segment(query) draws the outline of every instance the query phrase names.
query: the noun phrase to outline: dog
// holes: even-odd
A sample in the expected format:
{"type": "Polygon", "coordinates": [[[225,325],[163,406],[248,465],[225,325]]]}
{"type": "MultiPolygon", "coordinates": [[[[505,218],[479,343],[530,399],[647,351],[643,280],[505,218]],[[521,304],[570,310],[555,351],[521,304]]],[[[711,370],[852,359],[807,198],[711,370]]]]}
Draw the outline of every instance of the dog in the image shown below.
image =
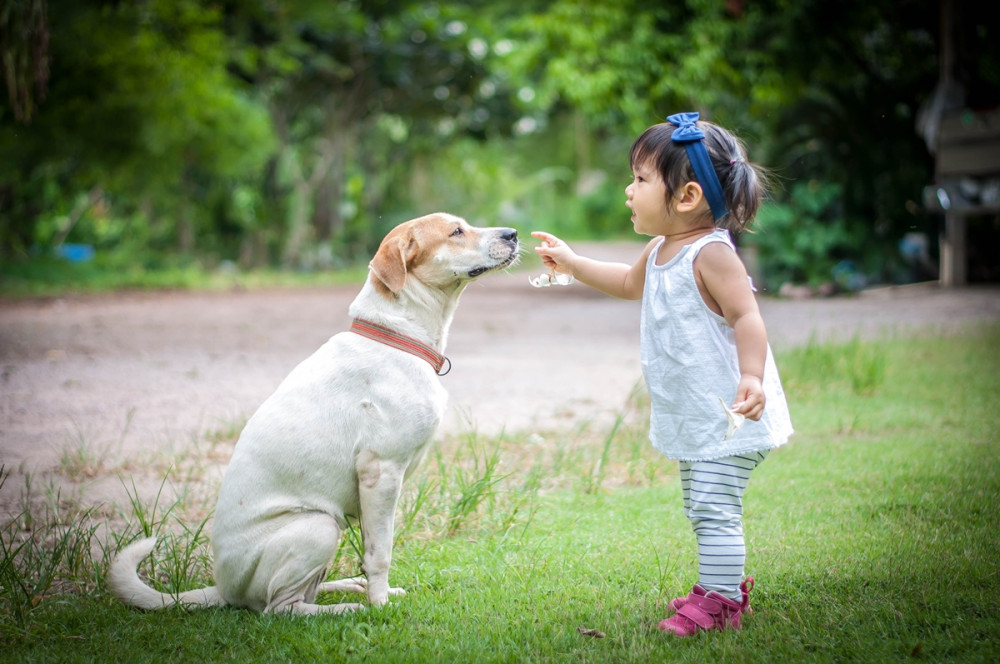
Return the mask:
{"type": "Polygon", "coordinates": [[[267,613],[280,612],[309,615],[362,609],[363,603],[315,604],[317,592],[366,592],[369,606],[378,607],[406,591],[389,585],[395,511],[404,480],[421,464],[446,408],[447,394],[437,378],[451,368],[443,353],[460,294],[474,279],[514,264],[520,258],[517,232],[508,228],[476,228],[452,214],[435,213],[400,224],[386,235],[370,264],[368,278],[349,309],[352,329],[338,333],[295,368],[253,415],[241,433],[220,488],[211,537],[214,559],[214,586],[173,594],[160,593],[140,580],[136,567],[155,547],[156,538],[145,538],[126,547],[117,555],[108,573],[108,587],[123,603],[151,611],[174,605],[197,607],[229,605],[267,613]],[[323,582],[348,518],[360,520],[364,551],[362,577],[323,582]]]}

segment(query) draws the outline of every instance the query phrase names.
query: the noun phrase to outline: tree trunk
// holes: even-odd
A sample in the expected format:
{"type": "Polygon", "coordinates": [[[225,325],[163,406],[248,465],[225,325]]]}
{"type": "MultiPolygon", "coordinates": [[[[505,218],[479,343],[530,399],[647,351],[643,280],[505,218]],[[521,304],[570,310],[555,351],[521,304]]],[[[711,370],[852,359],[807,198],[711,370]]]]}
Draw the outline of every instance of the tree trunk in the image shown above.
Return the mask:
{"type": "Polygon", "coordinates": [[[294,266],[302,264],[305,243],[313,236],[314,229],[310,223],[313,213],[317,189],[329,174],[334,158],[334,151],[329,141],[319,139],[315,145],[317,151],[311,171],[306,173],[301,164],[304,159],[293,154],[290,161],[290,176],[293,182],[293,189],[288,231],[282,257],[283,265],[294,266]]]}

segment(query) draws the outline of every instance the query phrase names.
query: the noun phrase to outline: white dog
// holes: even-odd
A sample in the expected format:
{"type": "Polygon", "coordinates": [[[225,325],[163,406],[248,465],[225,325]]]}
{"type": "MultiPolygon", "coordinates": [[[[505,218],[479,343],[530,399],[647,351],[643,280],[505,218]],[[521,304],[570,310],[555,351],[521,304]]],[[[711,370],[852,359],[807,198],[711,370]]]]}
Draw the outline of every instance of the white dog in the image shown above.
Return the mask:
{"type": "Polygon", "coordinates": [[[158,609],[175,604],[194,606],[232,605],[267,612],[287,611],[300,614],[335,613],[362,608],[360,604],[316,605],[317,592],[341,591],[366,592],[370,605],[381,606],[393,595],[405,592],[388,586],[396,506],[404,479],[420,464],[445,410],[447,395],[438,378],[451,367],[443,356],[448,330],[462,290],[475,278],[514,263],[520,255],[516,231],[505,228],[478,229],[450,214],[436,213],[400,224],[386,236],[370,265],[370,276],[348,311],[354,320],[351,331],[338,333],[294,370],[246,423],[225,474],[217,504],[212,535],[215,586],[170,595],[155,591],[141,581],[136,571],[139,561],[153,550],[155,538],[141,540],[121,550],[109,573],[108,586],[122,602],[144,609],[158,609]],[[348,517],[359,517],[364,547],[363,578],[322,582],[348,517]]]}

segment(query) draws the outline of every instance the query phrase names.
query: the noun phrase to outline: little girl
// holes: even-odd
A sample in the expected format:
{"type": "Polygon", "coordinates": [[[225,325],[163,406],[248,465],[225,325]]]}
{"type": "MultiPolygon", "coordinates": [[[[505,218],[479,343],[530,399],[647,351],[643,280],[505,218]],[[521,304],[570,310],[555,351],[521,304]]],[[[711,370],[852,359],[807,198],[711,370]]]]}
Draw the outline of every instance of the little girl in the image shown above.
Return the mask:
{"type": "Polygon", "coordinates": [[[629,156],[634,178],[625,191],[635,232],[653,237],[634,265],[602,262],[577,255],[561,239],[540,231],[532,234],[543,241],[535,250],[550,270],[567,274],[606,294],[626,299],[642,299],[640,345],[643,373],[651,399],[650,437],[654,447],[679,464],[684,509],[697,538],[700,579],[687,596],[673,599],[668,605],[671,616],[659,623],[660,629],[683,637],[707,630],[739,629],[754,579],[744,578],[745,546],[742,523],[742,498],[751,472],[770,450],[787,442],[792,430],[785,398],[747,271],[735,250],[729,231],[742,231],[753,220],[764,193],[763,170],[748,162],[743,144],[722,127],[699,120],[698,113],[680,113],[646,130],[634,143],[629,156]]]}

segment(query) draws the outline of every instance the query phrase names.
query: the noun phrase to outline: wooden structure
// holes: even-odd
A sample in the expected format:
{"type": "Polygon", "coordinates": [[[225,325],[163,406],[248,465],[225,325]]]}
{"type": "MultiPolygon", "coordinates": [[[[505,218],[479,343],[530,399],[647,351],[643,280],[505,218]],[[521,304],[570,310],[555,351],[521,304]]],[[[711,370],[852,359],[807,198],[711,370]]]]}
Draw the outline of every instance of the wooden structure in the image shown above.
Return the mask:
{"type": "Polygon", "coordinates": [[[945,222],[940,242],[940,279],[944,286],[961,286],[967,282],[967,226],[969,217],[996,214],[1000,214],[1000,110],[984,113],[961,110],[943,115],[939,126],[935,168],[936,182],[932,197],[944,212],[945,222]]]}
{"type": "MultiPolygon", "coordinates": [[[[983,84],[981,78],[970,74],[969,63],[960,61],[958,44],[968,37],[968,28],[982,19],[982,14],[966,0],[940,0],[940,48],[938,84],[917,126],[936,160],[934,184],[925,188],[924,197],[926,207],[944,214],[945,221],[940,240],[940,280],[944,286],[962,286],[968,281],[967,227],[970,217],[1000,214],[1000,108],[972,109],[968,102],[983,84]]],[[[989,99],[995,105],[995,96],[989,99]]]]}

